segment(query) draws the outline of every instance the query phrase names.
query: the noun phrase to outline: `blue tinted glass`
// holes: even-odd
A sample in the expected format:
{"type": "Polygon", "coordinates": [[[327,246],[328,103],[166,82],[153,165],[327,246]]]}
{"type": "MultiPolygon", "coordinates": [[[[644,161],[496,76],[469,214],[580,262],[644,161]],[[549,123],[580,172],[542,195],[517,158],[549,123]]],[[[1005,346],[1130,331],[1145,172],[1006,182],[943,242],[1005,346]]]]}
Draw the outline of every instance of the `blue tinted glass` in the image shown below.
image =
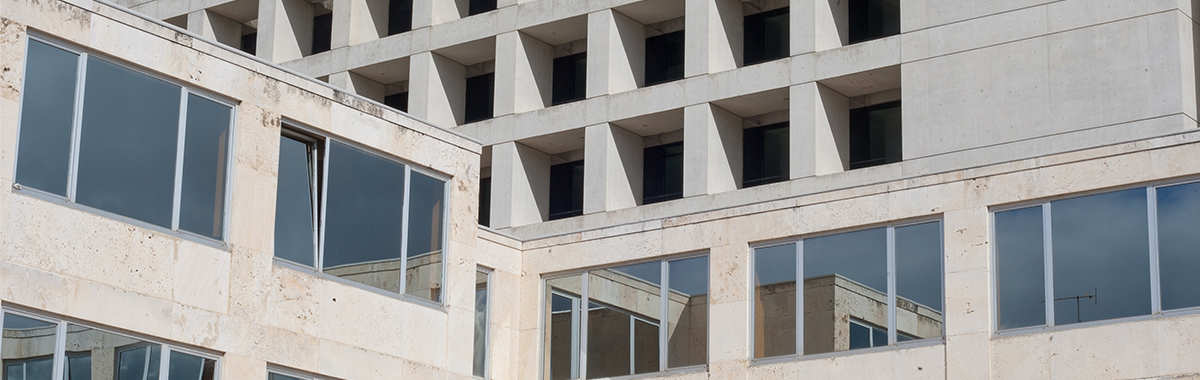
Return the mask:
{"type": "Polygon", "coordinates": [[[872,327],[872,343],[873,347],[881,347],[887,345],[887,332],[881,329],[872,327]]]}
{"type": "Polygon", "coordinates": [[[22,102],[19,150],[16,173],[16,183],[66,197],[71,141],[75,103],[75,92],[77,76],[78,55],[48,45],[31,39],[28,44],[27,60],[22,102]]]}
{"type": "Polygon", "coordinates": [[[895,228],[895,276],[897,297],[896,316],[898,331],[922,338],[941,337],[944,318],[942,314],[942,271],[941,222],[932,222],[895,228]]]}
{"type": "Polygon", "coordinates": [[[849,324],[849,349],[858,349],[871,347],[871,329],[865,326],[853,322],[849,324]]]}
{"type": "Polygon", "coordinates": [[[327,273],[393,292],[400,292],[400,272],[404,267],[401,254],[404,178],[405,166],[399,163],[338,142],[332,142],[329,151],[326,215],[323,270],[327,273]]]}
{"type": "Polygon", "coordinates": [[[707,256],[672,261],[668,262],[668,285],[670,293],[667,325],[668,368],[672,368],[703,364],[707,363],[708,289],[709,260],[707,256]]]}
{"type": "Polygon", "coordinates": [[[156,345],[154,346],[144,346],[130,349],[120,350],[118,355],[117,372],[117,380],[157,380],[159,369],[160,347],[156,345]]]}
{"type": "Polygon", "coordinates": [[[3,339],[0,345],[6,348],[3,359],[5,363],[6,379],[27,380],[51,380],[52,358],[54,352],[57,324],[5,313],[3,319],[3,339]]]}
{"type": "Polygon", "coordinates": [[[196,95],[189,95],[187,103],[187,117],[185,129],[185,142],[179,225],[180,229],[216,239],[223,238],[223,215],[225,204],[226,169],[230,137],[230,118],[231,108],[196,95]]]}
{"type": "Polygon", "coordinates": [[[1157,189],[1157,203],[1161,300],[1162,309],[1166,310],[1200,306],[1200,264],[1200,224],[1200,183],[1194,183],[1157,189]]]}
{"type": "Polygon", "coordinates": [[[1043,220],[1043,209],[1041,206],[994,213],[995,226],[996,252],[998,329],[1007,329],[1041,325],[1045,325],[1045,298],[1043,220]]]}
{"type": "Polygon", "coordinates": [[[91,380],[91,370],[92,366],[90,352],[77,356],[73,355],[67,357],[67,380],[91,380]]]}
{"type": "Polygon", "coordinates": [[[409,211],[408,225],[407,276],[406,293],[440,303],[440,285],[442,281],[442,251],[445,193],[445,182],[413,171],[410,178],[409,211]]]}
{"type": "Polygon", "coordinates": [[[282,135],[280,141],[280,152],[275,215],[275,256],[300,264],[314,266],[316,214],[314,210],[317,182],[315,177],[317,160],[315,146],[309,143],[299,141],[282,135]]]}
{"type": "Polygon", "coordinates": [[[754,337],[754,357],[758,358],[796,354],[796,268],[797,260],[795,243],[779,246],[756,248],[754,252],[754,310],[755,316],[754,337]]]}
{"type": "Polygon", "coordinates": [[[846,343],[838,339],[833,330],[839,323],[839,318],[853,318],[877,325],[887,326],[887,228],[878,228],[803,240],[805,327],[804,355],[840,351],[850,348],[846,343]],[[847,304],[859,305],[857,307],[840,309],[847,304]]]}
{"type": "Polygon", "coordinates": [[[212,380],[214,375],[215,365],[215,361],[179,352],[173,351],[170,352],[169,373],[168,379],[173,380],[212,380]]]}

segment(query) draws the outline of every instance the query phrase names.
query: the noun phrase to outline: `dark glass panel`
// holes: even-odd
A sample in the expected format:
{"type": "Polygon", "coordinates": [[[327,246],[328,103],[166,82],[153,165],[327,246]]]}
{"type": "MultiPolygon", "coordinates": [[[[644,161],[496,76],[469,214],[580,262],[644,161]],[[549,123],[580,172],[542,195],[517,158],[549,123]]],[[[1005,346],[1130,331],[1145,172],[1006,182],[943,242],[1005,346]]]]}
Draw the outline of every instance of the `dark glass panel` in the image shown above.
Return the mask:
{"type": "Polygon", "coordinates": [[[940,221],[895,228],[895,245],[894,249],[896,298],[896,326],[899,333],[921,338],[934,338],[942,336],[944,318],[943,314],[942,265],[943,260],[941,226],[940,221]]]}
{"type": "Polygon", "coordinates": [[[784,122],[765,126],[747,129],[743,130],[743,188],[784,181],[789,177],[789,122],[784,122]]]}
{"type": "Polygon", "coordinates": [[[18,162],[16,170],[16,182],[22,185],[66,197],[69,173],[77,78],[78,55],[31,39],[28,43],[27,60],[22,103],[18,162]]]}
{"type": "Polygon", "coordinates": [[[311,54],[317,54],[331,50],[332,22],[332,13],[326,13],[326,14],[313,17],[313,32],[312,39],[311,54]]]}
{"type": "Polygon", "coordinates": [[[556,105],[584,99],[586,96],[586,52],[553,59],[553,66],[552,93],[552,104],[556,105]]]}
{"type": "Polygon", "coordinates": [[[409,211],[407,236],[406,293],[436,302],[441,302],[443,226],[445,222],[445,182],[414,171],[410,174],[409,201],[409,211]]]}
{"type": "Polygon", "coordinates": [[[1200,306],[1200,264],[1200,224],[1200,182],[1156,189],[1158,225],[1161,306],[1163,310],[1168,310],[1200,306]]]}
{"type": "Polygon", "coordinates": [[[789,7],[781,8],[744,17],[744,65],[749,65],[787,57],[790,51],[789,40],[789,28],[790,22],[789,7]]]}
{"type": "Polygon", "coordinates": [[[412,27],[413,0],[389,0],[388,27],[388,36],[410,31],[412,27]]]}
{"type": "Polygon", "coordinates": [[[856,169],[898,162],[902,161],[902,132],[901,103],[897,101],[850,110],[850,142],[849,147],[850,169],[856,169]]]}
{"type": "Polygon", "coordinates": [[[850,0],[848,5],[849,17],[849,43],[852,44],[899,34],[901,25],[900,18],[901,14],[900,5],[900,0],[850,0]]]}
{"type": "Polygon", "coordinates": [[[275,256],[284,259],[304,265],[315,266],[315,239],[317,214],[314,208],[317,202],[318,181],[316,175],[319,170],[319,155],[315,143],[305,142],[281,135],[280,145],[279,172],[275,213],[275,256]]]}
{"type": "Polygon", "coordinates": [[[494,89],[494,81],[495,77],[494,73],[490,73],[466,79],[465,102],[465,112],[464,123],[469,123],[489,119],[493,117],[494,89]]]}
{"type": "Polygon", "coordinates": [[[647,38],[645,42],[645,85],[648,86],[678,80],[684,78],[684,49],[685,43],[683,30],[647,38]]]}
{"type": "Polygon", "coordinates": [[[683,190],[683,154],[684,146],[682,141],[648,148],[644,149],[643,162],[643,204],[649,204],[682,198],[683,190]]]}
{"type": "Polygon", "coordinates": [[[246,34],[241,36],[241,46],[240,50],[251,55],[256,55],[257,49],[257,32],[246,34]]]}
{"type": "Polygon", "coordinates": [[[403,203],[405,167],[399,163],[338,142],[331,142],[328,158],[327,201],[325,208],[325,231],[323,249],[323,272],[394,292],[400,292],[400,271],[405,267],[401,254],[403,203]]]}
{"type": "Polygon", "coordinates": [[[491,177],[481,178],[480,190],[479,209],[478,221],[481,226],[490,226],[490,212],[491,206],[490,202],[491,190],[491,177]]]}
{"type": "Polygon", "coordinates": [[[179,352],[171,351],[168,372],[168,379],[173,380],[178,380],[182,379],[191,380],[213,380],[216,362],[214,360],[195,356],[179,352]]]}
{"type": "Polygon", "coordinates": [[[583,184],[584,160],[554,165],[550,169],[549,219],[553,220],[581,215],[583,210],[583,184]]]}
{"type": "Polygon", "coordinates": [[[384,104],[394,109],[404,112],[408,112],[408,92],[404,92],[386,96],[384,100],[384,104]]]}
{"type": "Polygon", "coordinates": [[[474,15],[491,11],[497,9],[497,0],[469,0],[469,15],[474,15]]]}
{"type": "Polygon", "coordinates": [[[998,328],[1002,330],[1016,328],[1042,325],[1046,324],[1045,311],[1045,285],[1043,215],[1043,208],[1041,206],[994,213],[996,247],[997,287],[998,328]]]}
{"type": "Polygon", "coordinates": [[[189,95],[187,105],[187,118],[183,170],[179,224],[180,229],[216,239],[223,239],[223,226],[228,159],[229,155],[231,108],[196,95],[189,95]]]}

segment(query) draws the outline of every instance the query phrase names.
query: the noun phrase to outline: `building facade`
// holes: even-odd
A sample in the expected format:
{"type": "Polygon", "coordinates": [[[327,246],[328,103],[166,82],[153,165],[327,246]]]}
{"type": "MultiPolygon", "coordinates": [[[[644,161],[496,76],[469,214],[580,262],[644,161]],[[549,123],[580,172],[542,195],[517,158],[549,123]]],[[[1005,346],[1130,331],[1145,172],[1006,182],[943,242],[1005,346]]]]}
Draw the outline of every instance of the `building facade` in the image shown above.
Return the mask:
{"type": "Polygon", "coordinates": [[[1181,0],[114,0],[13,0],[0,2],[0,183],[0,301],[4,321],[0,357],[4,379],[555,379],[643,378],[686,379],[1200,379],[1200,138],[1196,2],[1181,0]]]}

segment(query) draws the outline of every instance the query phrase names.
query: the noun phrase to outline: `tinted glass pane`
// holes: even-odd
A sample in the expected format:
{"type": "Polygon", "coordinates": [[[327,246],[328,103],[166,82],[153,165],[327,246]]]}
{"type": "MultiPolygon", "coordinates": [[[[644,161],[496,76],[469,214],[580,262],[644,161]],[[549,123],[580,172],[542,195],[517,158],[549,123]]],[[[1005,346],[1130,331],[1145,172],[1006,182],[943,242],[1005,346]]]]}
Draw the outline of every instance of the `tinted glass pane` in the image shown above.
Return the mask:
{"type": "Polygon", "coordinates": [[[230,131],[230,107],[193,95],[188,96],[187,117],[179,225],[180,229],[216,239],[223,238],[223,213],[225,205],[225,187],[230,131]]]}
{"type": "Polygon", "coordinates": [[[683,142],[677,142],[644,149],[643,162],[643,204],[650,204],[670,200],[682,198],[683,168],[683,142]]]}
{"type": "Polygon", "coordinates": [[[668,280],[669,294],[667,316],[667,342],[668,368],[705,364],[707,356],[708,300],[708,286],[709,260],[707,256],[668,262],[668,280]]]}
{"type": "Polygon", "coordinates": [[[329,51],[331,47],[332,19],[332,13],[325,13],[327,14],[313,17],[313,30],[311,52],[313,54],[329,51]]]}
{"type": "Polygon", "coordinates": [[[902,161],[902,131],[901,106],[899,101],[856,109],[850,111],[850,168],[855,169],[902,161]]]}
{"type": "Polygon", "coordinates": [[[279,176],[277,186],[275,238],[275,256],[304,265],[314,266],[316,214],[314,208],[316,201],[316,151],[314,145],[281,135],[280,142],[279,176]]]}
{"type": "Polygon", "coordinates": [[[488,282],[489,274],[485,272],[478,272],[477,270],[475,285],[474,345],[473,366],[473,375],[479,377],[484,377],[487,357],[488,315],[488,282]]]}
{"type": "Polygon", "coordinates": [[[854,349],[867,348],[871,347],[872,340],[871,337],[871,330],[870,328],[857,323],[851,322],[849,325],[849,345],[850,349],[854,349]]]}
{"type": "Polygon", "coordinates": [[[253,33],[246,34],[241,37],[241,45],[240,50],[251,55],[256,55],[257,33],[255,32],[253,33]]]}
{"type": "Polygon", "coordinates": [[[338,142],[331,142],[328,166],[327,203],[325,207],[325,236],[323,260],[323,272],[379,288],[396,292],[400,291],[400,270],[405,267],[401,259],[401,250],[404,180],[404,165],[338,142]]]}
{"type": "Polygon", "coordinates": [[[408,110],[408,92],[403,92],[395,94],[386,96],[384,100],[384,104],[392,108],[400,111],[407,112],[408,110]]]}
{"type": "Polygon", "coordinates": [[[659,371],[658,329],[661,312],[661,261],[607,269],[590,271],[589,278],[588,342],[588,378],[597,378],[655,372],[659,371]]]}
{"type": "Polygon", "coordinates": [[[549,380],[574,379],[579,378],[580,327],[581,276],[575,276],[546,280],[547,288],[544,320],[547,325],[544,330],[545,361],[543,371],[549,380]]]}
{"type": "Polygon", "coordinates": [[[647,38],[645,42],[645,82],[646,86],[682,79],[684,75],[684,30],[647,38]]]}
{"type": "Polygon", "coordinates": [[[749,187],[782,181],[788,178],[789,159],[788,148],[788,123],[786,122],[766,126],[746,129],[743,132],[743,187],[749,187]]]}
{"type": "Polygon", "coordinates": [[[91,380],[91,371],[92,365],[90,352],[87,353],[79,354],[68,353],[67,361],[65,364],[66,369],[65,373],[68,380],[91,380]]]}
{"type": "Polygon", "coordinates": [[[578,161],[551,166],[550,175],[549,216],[550,220],[582,215],[583,191],[583,181],[584,161],[578,161]]]}
{"type": "Polygon", "coordinates": [[[215,364],[215,360],[203,358],[179,352],[172,351],[170,354],[169,371],[169,380],[214,380],[215,364]]]}
{"type": "Polygon", "coordinates": [[[552,95],[552,104],[560,104],[583,99],[586,95],[585,91],[586,87],[586,52],[554,59],[553,64],[552,95]]]}
{"type": "Polygon", "coordinates": [[[1059,325],[1149,314],[1151,310],[1150,291],[1149,255],[1146,190],[1139,188],[1058,201],[1051,203],[1055,324],[1059,325]]]}
{"type": "Polygon", "coordinates": [[[6,379],[25,380],[51,380],[57,324],[5,313],[3,317],[3,339],[0,344],[4,349],[4,358],[6,379]]]}
{"type": "Polygon", "coordinates": [[[786,57],[789,55],[789,15],[787,7],[748,16],[744,20],[744,64],[749,65],[786,57]]]}
{"type": "Polygon", "coordinates": [[[474,15],[487,12],[496,9],[497,5],[497,0],[469,0],[469,15],[474,15]]]}
{"type": "Polygon", "coordinates": [[[881,347],[887,345],[887,333],[885,330],[875,327],[871,327],[872,337],[872,347],[881,347]]]}
{"type": "Polygon", "coordinates": [[[491,190],[491,177],[481,178],[480,191],[479,208],[478,223],[483,226],[490,226],[490,212],[491,206],[490,202],[491,190]]]}
{"type": "Polygon", "coordinates": [[[754,249],[754,283],[755,287],[754,300],[754,357],[758,358],[796,354],[796,294],[796,247],[794,243],[780,246],[758,248],[754,249]]]}
{"type": "Polygon", "coordinates": [[[79,152],[77,198],[78,203],[168,228],[172,227],[172,218],[181,88],[94,57],[89,56],[79,152]]]}
{"type": "Polygon", "coordinates": [[[466,79],[464,123],[469,123],[492,118],[494,110],[494,74],[486,74],[466,79]]]}
{"type": "Polygon", "coordinates": [[[283,375],[275,373],[269,373],[268,380],[302,380],[302,379],[285,375],[283,375]]]}
{"type": "Polygon", "coordinates": [[[413,171],[410,180],[407,264],[406,293],[437,302],[441,302],[443,228],[445,215],[445,182],[413,171]]]}
{"type": "Polygon", "coordinates": [[[1194,183],[1157,189],[1157,203],[1161,300],[1162,309],[1166,310],[1200,306],[1200,264],[1200,220],[1200,184],[1194,183]]]}
{"type": "Polygon", "coordinates": [[[849,326],[840,320],[847,317],[880,326],[888,326],[887,314],[887,242],[886,227],[808,239],[803,241],[804,275],[804,354],[812,354],[851,350],[846,332],[838,330],[849,326]]]}
{"type": "Polygon", "coordinates": [[[849,9],[849,44],[900,34],[900,0],[851,0],[848,5],[849,9]]]}
{"type": "Polygon", "coordinates": [[[1043,211],[1041,206],[995,213],[996,264],[997,270],[996,291],[999,329],[1007,329],[1041,325],[1045,325],[1045,302],[1043,211]]]}
{"type": "MultiPolygon", "coordinates": [[[[159,376],[161,352],[161,347],[157,345],[152,346],[140,344],[132,347],[121,347],[116,349],[117,353],[117,362],[116,366],[117,376],[116,380],[157,380],[159,376]]],[[[102,375],[97,372],[92,375],[102,375]]]]}
{"type": "Polygon", "coordinates": [[[899,333],[921,338],[933,338],[942,336],[944,318],[943,316],[942,271],[941,222],[932,222],[922,224],[895,228],[895,275],[897,300],[896,309],[896,327],[899,333]]]}
{"type": "Polygon", "coordinates": [[[16,183],[66,197],[75,100],[78,55],[30,39],[28,43],[27,59],[21,115],[20,145],[16,173],[16,183]]]}
{"type": "Polygon", "coordinates": [[[388,35],[392,35],[410,31],[412,27],[412,0],[389,0],[389,7],[388,30],[388,35]]]}

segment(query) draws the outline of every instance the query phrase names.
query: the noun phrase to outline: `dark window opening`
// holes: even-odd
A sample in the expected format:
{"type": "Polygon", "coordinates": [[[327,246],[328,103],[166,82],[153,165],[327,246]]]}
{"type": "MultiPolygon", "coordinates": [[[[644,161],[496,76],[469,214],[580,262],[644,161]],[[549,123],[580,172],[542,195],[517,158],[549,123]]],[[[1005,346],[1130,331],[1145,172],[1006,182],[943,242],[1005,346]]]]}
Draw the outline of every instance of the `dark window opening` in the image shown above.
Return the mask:
{"type": "Polygon", "coordinates": [[[388,12],[388,36],[411,31],[412,27],[412,10],[413,0],[390,0],[388,12]]]}
{"type": "Polygon", "coordinates": [[[683,153],[684,149],[683,142],[677,142],[644,149],[643,186],[643,204],[649,204],[683,198],[683,153]]]}
{"type": "Polygon", "coordinates": [[[789,23],[789,7],[783,8],[744,17],[744,65],[750,65],[783,58],[789,56],[789,23]]]}
{"type": "Polygon", "coordinates": [[[491,177],[481,178],[480,188],[479,211],[478,216],[479,224],[483,226],[490,226],[490,209],[491,181],[491,177]]]}
{"type": "Polygon", "coordinates": [[[849,18],[849,43],[852,44],[900,34],[900,5],[899,0],[850,0],[848,4],[849,18]]]}
{"type": "Polygon", "coordinates": [[[789,139],[788,122],[784,122],[765,126],[745,129],[743,133],[743,188],[784,181],[788,179],[789,163],[789,139]]]}
{"type": "Polygon", "coordinates": [[[490,73],[466,79],[464,123],[471,123],[477,121],[493,118],[494,85],[494,73],[490,73]]]}
{"type": "Polygon", "coordinates": [[[257,38],[257,34],[258,33],[254,32],[241,36],[241,45],[240,50],[248,54],[252,55],[256,55],[257,38]]]}
{"type": "Polygon", "coordinates": [[[332,19],[332,13],[327,13],[323,15],[315,16],[313,20],[313,31],[311,51],[314,54],[329,51],[331,47],[332,19]]]}
{"type": "Polygon", "coordinates": [[[469,0],[469,8],[468,15],[474,15],[491,11],[497,9],[497,0],[469,0]]]}
{"type": "Polygon", "coordinates": [[[684,30],[647,38],[645,42],[645,82],[646,86],[678,80],[684,78],[684,30]]]}
{"type": "Polygon", "coordinates": [[[586,97],[586,52],[554,59],[553,68],[552,93],[552,104],[556,105],[581,100],[586,97]]]}
{"type": "Polygon", "coordinates": [[[550,169],[549,220],[553,220],[583,215],[583,192],[584,160],[574,162],[552,165],[550,169]]]}
{"type": "Polygon", "coordinates": [[[385,105],[394,109],[404,112],[408,112],[408,92],[399,93],[385,96],[384,101],[385,105]]]}
{"type": "Polygon", "coordinates": [[[850,110],[849,150],[850,162],[850,169],[856,169],[898,162],[902,161],[902,142],[901,105],[900,101],[896,101],[877,105],[850,110]]]}

